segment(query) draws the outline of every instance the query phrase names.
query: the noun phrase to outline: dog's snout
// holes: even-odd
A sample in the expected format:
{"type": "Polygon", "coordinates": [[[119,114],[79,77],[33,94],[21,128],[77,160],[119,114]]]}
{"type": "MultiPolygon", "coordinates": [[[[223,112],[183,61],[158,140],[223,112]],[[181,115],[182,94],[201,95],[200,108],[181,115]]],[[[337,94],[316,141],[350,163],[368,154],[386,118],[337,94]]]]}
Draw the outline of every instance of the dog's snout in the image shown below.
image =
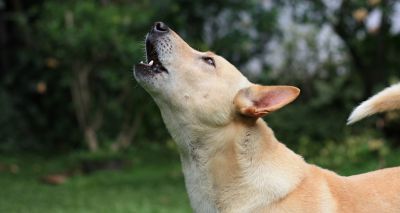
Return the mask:
{"type": "Polygon", "coordinates": [[[169,28],[165,23],[161,22],[155,22],[154,26],[153,27],[152,31],[156,33],[167,33],[169,30],[169,28]]]}

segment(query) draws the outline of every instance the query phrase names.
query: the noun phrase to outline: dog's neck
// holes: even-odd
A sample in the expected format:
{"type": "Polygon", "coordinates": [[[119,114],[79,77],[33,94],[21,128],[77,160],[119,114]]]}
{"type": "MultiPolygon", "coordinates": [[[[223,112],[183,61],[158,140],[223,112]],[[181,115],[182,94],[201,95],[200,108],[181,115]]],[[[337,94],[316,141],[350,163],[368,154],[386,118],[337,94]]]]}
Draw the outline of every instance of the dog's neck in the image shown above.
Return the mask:
{"type": "Polygon", "coordinates": [[[212,169],[210,173],[214,176],[213,180],[214,188],[217,193],[216,198],[219,202],[217,207],[224,212],[254,212],[259,208],[269,205],[283,198],[296,188],[306,174],[307,165],[300,156],[294,153],[276,139],[273,132],[262,119],[258,119],[255,123],[248,123],[238,122],[233,129],[235,138],[216,154],[210,165],[212,169]],[[251,197],[253,202],[245,201],[251,197]],[[241,205],[248,202],[248,206],[241,205]]]}
{"type": "Polygon", "coordinates": [[[277,141],[272,131],[262,119],[249,123],[237,121],[221,128],[200,128],[191,124],[182,122],[170,113],[163,112],[163,118],[172,136],[179,146],[186,186],[194,212],[251,212],[281,199],[293,190],[301,182],[306,172],[307,165],[302,158],[277,141]],[[253,198],[252,202],[245,202],[249,197],[253,198]],[[244,206],[243,203],[251,203],[250,206],[244,206]]]}

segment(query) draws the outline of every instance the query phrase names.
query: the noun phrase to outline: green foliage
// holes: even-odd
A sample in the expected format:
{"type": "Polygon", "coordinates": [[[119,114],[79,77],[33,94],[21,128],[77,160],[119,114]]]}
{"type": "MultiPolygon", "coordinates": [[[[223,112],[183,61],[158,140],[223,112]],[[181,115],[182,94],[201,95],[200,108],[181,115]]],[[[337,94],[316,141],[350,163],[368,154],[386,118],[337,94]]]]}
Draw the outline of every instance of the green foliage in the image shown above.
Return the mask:
{"type": "MultiPolygon", "coordinates": [[[[142,89],[137,85],[132,76],[132,65],[143,57],[143,40],[145,33],[150,25],[153,9],[144,14],[140,12],[150,4],[145,1],[137,3],[102,4],[97,1],[45,1],[44,3],[32,6],[26,14],[16,14],[12,17],[19,29],[25,35],[21,39],[25,46],[16,50],[16,59],[19,64],[13,67],[14,72],[10,72],[4,82],[7,95],[17,97],[8,104],[10,108],[20,111],[22,115],[17,119],[26,124],[22,130],[16,126],[10,126],[20,132],[17,136],[26,132],[31,136],[18,140],[10,139],[16,148],[29,144],[27,148],[34,149],[63,150],[80,147],[83,132],[79,127],[79,112],[84,111],[86,117],[84,122],[101,122],[99,137],[101,141],[113,141],[124,123],[130,123],[132,119],[142,114],[153,118],[145,120],[137,134],[155,140],[166,137],[166,131],[159,127],[161,123],[159,116],[153,116],[157,110],[154,104],[142,89]],[[87,81],[87,89],[79,89],[78,93],[89,96],[87,101],[74,101],[74,90],[81,81],[87,81]],[[155,133],[148,134],[145,129],[160,129],[155,133]],[[81,110],[77,109],[79,103],[88,105],[81,110]],[[44,89],[40,90],[38,85],[44,85],[44,89]],[[34,22],[29,17],[35,17],[34,22]]],[[[11,120],[9,111],[2,111],[8,115],[4,119],[11,120]]],[[[6,97],[2,96],[2,102],[6,103],[6,97]]]]}
{"type": "Polygon", "coordinates": [[[342,141],[328,141],[325,146],[312,156],[309,151],[311,141],[303,140],[300,146],[299,152],[303,153],[307,156],[306,159],[323,167],[331,169],[345,175],[353,175],[359,173],[365,172],[388,167],[396,166],[400,163],[400,159],[397,157],[399,150],[395,149],[393,150],[390,145],[385,140],[378,136],[374,136],[370,133],[365,133],[358,136],[349,137],[342,141]]]}
{"type": "Polygon", "coordinates": [[[63,73],[61,82],[70,87],[75,76],[74,72],[83,72],[84,68],[90,70],[88,83],[91,94],[89,116],[96,116],[96,113],[101,113],[107,121],[101,129],[103,140],[112,139],[117,131],[125,117],[134,117],[149,107],[149,100],[141,89],[135,88],[131,72],[133,61],[142,59],[142,43],[143,35],[136,32],[145,32],[151,17],[151,12],[145,16],[138,12],[142,9],[140,4],[120,5],[114,4],[102,5],[95,1],[73,1],[68,3],[45,2],[41,13],[41,17],[36,26],[38,37],[48,38],[40,43],[36,43],[42,52],[42,57],[48,57],[55,58],[60,64],[58,70],[63,73]],[[138,111],[136,103],[142,103],[138,111]]]}
{"type": "MultiPolygon", "coordinates": [[[[84,136],[86,129],[94,129],[100,148],[107,148],[120,137],[120,133],[135,132],[129,141],[156,141],[163,142],[169,137],[164,127],[155,104],[142,88],[132,78],[132,65],[143,59],[143,38],[155,20],[165,20],[196,48],[205,49],[214,49],[237,64],[244,62],[261,50],[262,46],[257,44],[266,42],[273,31],[276,11],[264,12],[255,1],[233,1],[229,4],[219,1],[203,3],[182,0],[176,1],[90,1],[43,1],[39,4],[27,3],[25,11],[10,13],[9,18],[15,24],[16,38],[22,45],[15,48],[11,57],[16,63],[11,65],[10,70],[1,82],[6,91],[0,102],[7,102],[6,96],[17,97],[6,105],[21,114],[17,119],[24,124],[21,129],[14,123],[9,126],[19,132],[14,135],[30,135],[17,140],[1,132],[2,137],[8,138],[7,147],[18,149],[24,148],[32,150],[66,150],[83,148],[83,141],[88,140],[84,136]],[[259,31],[257,38],[247,32],[254,24],[259,31]],[[229,18],[232,22],[227,24],[215,21],[218,17],[229,18]],[[264,17],[269,21],[264,21],[256,17],[264,17]],[[221,31],[214,35],[209,31],[221,31]],[[135,122],[140,124],[134,129],[135,122]],[[254,11],[247,15],[246,11],[254,11]],[[205,41],[207,34],[211,36],[205,41]]],[[[10,112],[5,110],[7,121],[12,120],[10,112]]],[[[0,148],[7,146],[2,142],[0,148]]]]}
{"type": "Polygon", "coordinates": [[[0,141],[2,141],[2,143],[0,143],[0,149],[2,149],[6,151],[13,149],[14,144],[12,143],[15,141],[21,140],[21,136],[16,134],[15,135],[14,128],[17,127],[23,128],[23,124],[21,123],[21,119],[16,110],[12,108],[11,102],[12,104],[11,98],[8,94],[1,90],[0,91],[0,112],[1,110],[3,116],[0,116],[0,126],[2,126],[2,128],[0,128],[0,141]],[[11,121],[11,120],[15,121],[14,125],[9,125],[9,121],[11,121]]]}
{"type": "MultiPolygon", "coordinates": [[[[386,9],[391,3],[372,6],[360,1],[350,2],[343,6],[343,20],[339,20],[339,11],[330,12],[323,2],[276,1],[266,9],[260,1],[198,1],[176,0],[157,1],[153,0],[97,1],[45,1],[24,3],[23,10],[10,9],[6,19],[14,25],[6,32],[15,37],[9,49],[11,62],[0,81],[1,124],[6,124],[0,131],[0,150],[25,149],[30,150],[67,151],[85,148],[85,130],[89,127],[94,129],[101,149],[107,150],[119,140],[121,133],[134,132],[133,136],[128,138],[135,146],[142,141],[155,141],[162,144],[170,140],[157,108],[151,98],[132,78],[132,65],[143,59],[143,39],[153,22],[159,20],[165,21],[196,49],[212,50],[228,59],[246,73],[246,64],[253,59],[260,59],[262,74],[251,77],[257,82],[264,84],[292,84],[302,88],[302,95],[296,103],[270,115],[266,119],[281,140],[291,147],[298,147],[301,140],[321,141],[321,148],[328,139],[341,141],[360,129],[373,127],[367,121],[366,125],[348,128],[344,126],[346,117],[353,107],[366,95],[365,85],[375,83],[367,81],[362,70],[357,69],[351,48],[356,48],[358,56],[372,62],[376,54],[369,54],[380,41],[378,34],[368,34],[365,28],[353,19],[353,11],[361,7],[386,9]],[[264,60],[265,47],[271,39],[286,37],[279,29],[279,17],[286,7],[294,7],[296,22],[314,26],[310,32],[296,36],[283,46],[285,51],[284,59],[286,71],[273,75],[272,69],[264,60]],[[326,24],[331,26],[346,45],[342,49],[344,60],[334,61],[331,56],[317,66],[316,71],[310,74],[306,64],[313,62],[323,50],[316,43],[316,30],[326,24]],[[299,60],[295,52],[298,37],[304,37],[308,51],[306,60],[299,60]],[[336,23],[354,33],[361,32],[367,33],[365,37],[342,35],[336,28],[336,23]],[[300,5],[309,8],[306,14],[300,5]],[[348,69],[341,73],[338,67],[348,69]],[[80,96],[89,97],[81,101],[80,96]]],[[[379,31],[384,38],[388,60],[384,67],[391,71],[384,75],[385,81],[393,77],[398,69],[398,60],[394,60],[397,50],[398,36],[387,34],[387,27],[379,31]]],[[[377,69],[375,65],[366,71],[368,79],[375,79],[367,74],[377,69]]],[[[375,78],[378,87],[382,82],[380,78],[375,78]]],[[[390,7],[386,12],[391,13],[390,7]]]]}
{"type": "Polygon", "coordinates": [[[295,9],[301,4],[307,5],[308,10],[295,14],[298,21],[305,23],[315,23],[320,26],[328,24],[332,26],[336,34],[342,39],[351,60],[352,77],[362,79],[360,87],[363,92],[363,96],[368,97],[377,89],[385,85],[392,76],[398,76],[400,65],[395,55],[399,55],[400,51],[399,45],[395,45],[399,42],[400,35],[391,32],[391,28],[395,23],[396,19],[391,18],[395,11],[395,5],[398,1],[364,1],[360,0],[350,1],[344,1],[337,3],[338,8],[334,9],[327,4],[320,0],[305,3],[297,1],[289,1],[295,9]],[[368,16],[374,11],[382,12],[379,26],[372,28],[368,27],[366,23],[368,16]]]}

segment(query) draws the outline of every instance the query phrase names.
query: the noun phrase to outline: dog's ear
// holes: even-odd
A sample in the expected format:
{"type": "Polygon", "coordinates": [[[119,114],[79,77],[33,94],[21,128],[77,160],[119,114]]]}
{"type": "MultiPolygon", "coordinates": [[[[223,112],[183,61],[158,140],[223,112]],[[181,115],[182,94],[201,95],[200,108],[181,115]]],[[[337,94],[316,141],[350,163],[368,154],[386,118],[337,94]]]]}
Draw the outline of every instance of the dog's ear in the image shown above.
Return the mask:
{"type": "Polygon", "coordinates": [[[300,91],[297,87],[289,86],[269,86],[254,85],[240,90],[237,94],[234,99],[234,103],[238,111],[243,115],[256,118],[261,117],[273,111],[277,110],[282,107],[291,102],[299,95],[300,91]]]}

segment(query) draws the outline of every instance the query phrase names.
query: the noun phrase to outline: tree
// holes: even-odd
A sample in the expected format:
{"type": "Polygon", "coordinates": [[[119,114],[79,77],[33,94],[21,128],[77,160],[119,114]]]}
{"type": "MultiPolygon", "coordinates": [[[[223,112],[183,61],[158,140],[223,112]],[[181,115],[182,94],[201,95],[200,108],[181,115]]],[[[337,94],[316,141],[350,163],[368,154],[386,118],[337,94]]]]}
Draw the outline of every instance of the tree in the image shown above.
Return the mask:
{"type": "Polygon", "coordinates": [[[337,35],[343,40],[351,59],[354,76],[362,80],[363,88],[363,98],[368,97],[374,93],[374,88],[389,84],[388,83],[390,76],[396,76],[399,72],[400,65],[395,56],[400,54],[400,49],[399,45],[389,45],[398,43],[399,39],[399,33],[392,32],[392,25],[394,21],[392,18],[397,1],[390,0],[346,1],[345,0],[332,3],[325,1],[317,0],[319,1],[311,1],[306,3],[291,1],[294,8],[300,4],[305,4],[311,9],[303,13],[301,12],[297,14],[298,19],[309,22],[312,21],[319,25],[326,23],[331,24],[337,35]]]}
{"type": "Polygon", "coordinates": [[[39,148],[56,146],[60,149],[79,148],[81,140],[89,150],[95,151],[100,148],[109,147],[114,150],[124,149],[132,143],[134,137],[138,140],[151,140],[163,142],[167,136],[159,116],[155,116],[158,110],[147,94],[137,85],[132,76],[132,65],[143,59],[143,38],[154,21],[163,20],[182,35],[195,47],[201,49],[213,49],[239,65],[248,60],[262,48],[258,43],[269,39],[265,35],[272,30],[273,18],[267,23],[255,21],[257,28],[265,31],[252,38],[248,32],[253,26],[249,20],[256,20],[255,15],[274,17],[274,11],[265,11],[259,8],[257,2],[232,0],[229,4],[219,1],[214,2],[181,0],[177,1],[93,1],[46,1],[25,3],[15,0],[21,4],[23,9],[10,11],[8,17],[15,31],[7,31],[18,39],[10,44],[21,44],[13,48],[13,52],[10,56],[16,63],[10,66],[2,84],[6,91],[6,96],[16,97],[9,105],[21,115],[19,120],[26,124],[21,131],[27,136],[22,144],[34,144],[39,148]],[[210,30],[219,30],[218,34],[208,38],[205,44],[202,37],[209,34],[210,30]],[[215,17],[223,22],[214,22],[215,17]]]}

